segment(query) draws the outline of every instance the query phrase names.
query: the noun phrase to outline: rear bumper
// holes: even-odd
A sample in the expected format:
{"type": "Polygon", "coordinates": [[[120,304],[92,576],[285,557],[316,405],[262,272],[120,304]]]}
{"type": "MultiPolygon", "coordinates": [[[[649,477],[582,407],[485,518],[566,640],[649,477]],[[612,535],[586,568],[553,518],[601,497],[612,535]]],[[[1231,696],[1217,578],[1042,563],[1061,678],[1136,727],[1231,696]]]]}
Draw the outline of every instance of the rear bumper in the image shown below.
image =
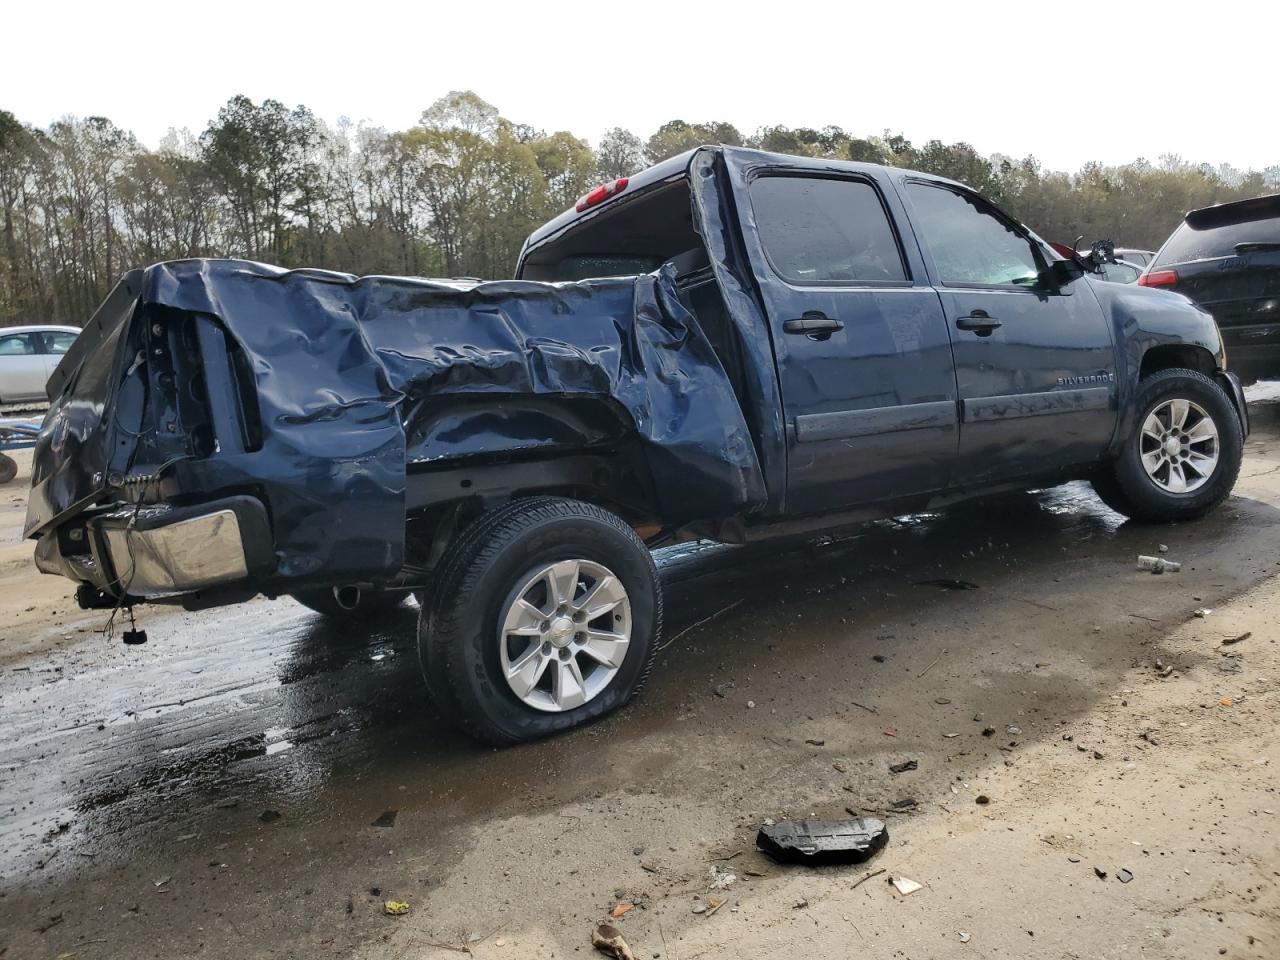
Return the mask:
{"type": "Polygon", "coordinates": [[[248,585],[270,571],[273,564],[272,542],[266,511],[259,500],[245,495],[192,506],[174,507],[166,504],[143,506],[123,505],[77,518],[75,526],[47,532],[36,546],[36,564],[43,572],[60,575],[88,584],[107,598],[154,599],[195,593],[200,591],[234,585],[248,585]]]}
{"type": "Polygon", "coordinates": [[[1260,379],[1280,379],[1280,323],[1246,325],[1228,325],[1220,328],[1231,370],[1247,383],[1260,379]]]}

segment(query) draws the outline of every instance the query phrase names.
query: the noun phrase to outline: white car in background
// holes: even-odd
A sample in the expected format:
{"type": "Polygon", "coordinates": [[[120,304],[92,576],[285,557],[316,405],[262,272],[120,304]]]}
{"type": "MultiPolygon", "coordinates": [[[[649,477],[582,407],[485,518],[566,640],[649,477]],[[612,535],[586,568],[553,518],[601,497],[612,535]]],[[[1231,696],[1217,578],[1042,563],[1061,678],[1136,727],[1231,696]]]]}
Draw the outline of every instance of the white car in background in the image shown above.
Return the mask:
{"type": "Polygon", "coordinates": [[[80,332],[80,328],[65,326],[32,326],[0,327],[0,404],[8,404],[46,400],[45,385],[52,373],[80,332]]]}

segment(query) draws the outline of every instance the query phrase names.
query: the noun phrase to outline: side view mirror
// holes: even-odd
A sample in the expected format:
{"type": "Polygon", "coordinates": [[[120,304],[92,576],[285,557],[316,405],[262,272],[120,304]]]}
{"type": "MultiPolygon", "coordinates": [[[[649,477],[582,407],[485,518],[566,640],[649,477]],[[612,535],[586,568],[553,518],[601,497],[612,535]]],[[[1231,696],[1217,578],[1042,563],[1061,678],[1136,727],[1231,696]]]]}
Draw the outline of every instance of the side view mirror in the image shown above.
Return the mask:
{"type": "Polygon", "coordinates": [[[1068,285],[1085,274],[1086,270],[1082,264],[1076,259],[1053,260],[1048,264],[1047,275],[1047,285],[1054,289],[1059,289],[1068,285]]]}

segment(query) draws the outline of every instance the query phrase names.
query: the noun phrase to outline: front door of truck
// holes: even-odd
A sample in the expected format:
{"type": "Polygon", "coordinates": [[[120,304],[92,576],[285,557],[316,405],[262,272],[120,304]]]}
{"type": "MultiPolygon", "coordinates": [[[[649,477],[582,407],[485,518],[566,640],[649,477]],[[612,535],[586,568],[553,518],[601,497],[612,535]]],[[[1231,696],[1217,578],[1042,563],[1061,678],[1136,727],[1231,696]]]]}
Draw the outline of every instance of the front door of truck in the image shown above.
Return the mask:
{"type": "Polygon", "coordinates": [[[953,479],[958,487],[977,487],[1095,462],[1109,445],[1116,423],[1116,382],[1112,327],[1087,282],[1077,281],[1059,289],[1047,289],[1041,276],[1048,257],[1042,246],[1021,227],[979,196],[959,187],[902,175],[898,185],[908,200],[912,224],[927,258],[947,317],[961,402],[960,448],[953,479]]]}
{"type": "Polygon", "coordinates": [[[747,253],[763,298],[777,359],[788,442],[786,513],[815,513],[930,492],[946,487],[958,441],[956,389],[946,323],[917,252],[904,243],[895,225],[902,208],[890,185],[877,173],[856,174],[817,168],[780,168],[773,164],[755,169],[748,165],[731,167],[747,253]]]}

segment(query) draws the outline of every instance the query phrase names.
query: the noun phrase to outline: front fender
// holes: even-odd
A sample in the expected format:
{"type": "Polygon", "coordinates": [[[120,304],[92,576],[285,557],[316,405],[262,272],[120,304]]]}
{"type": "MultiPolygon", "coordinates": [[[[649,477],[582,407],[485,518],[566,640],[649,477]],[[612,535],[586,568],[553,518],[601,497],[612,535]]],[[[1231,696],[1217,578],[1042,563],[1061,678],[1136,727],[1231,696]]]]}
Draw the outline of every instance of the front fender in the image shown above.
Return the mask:
{"type": "MultiPolygon", "coordinates": [[[[1120,414],[1110,452],[1114,454],[1133,429],[1137,391],[1145,357],[1153,350],[1172,347],[1203,351],[1215,375],[1223,372],[1226,360],[1221,335],[1212,316],[1185,296],[1164,290],[1102,281],[1086,278],[1083,282],[1088,284],[1113,327],[1116,351],[1117,394],[1120,414]]],[[[1243,422],[1247,422],[1242,396],[1236,405],[1243,422]]]]}

